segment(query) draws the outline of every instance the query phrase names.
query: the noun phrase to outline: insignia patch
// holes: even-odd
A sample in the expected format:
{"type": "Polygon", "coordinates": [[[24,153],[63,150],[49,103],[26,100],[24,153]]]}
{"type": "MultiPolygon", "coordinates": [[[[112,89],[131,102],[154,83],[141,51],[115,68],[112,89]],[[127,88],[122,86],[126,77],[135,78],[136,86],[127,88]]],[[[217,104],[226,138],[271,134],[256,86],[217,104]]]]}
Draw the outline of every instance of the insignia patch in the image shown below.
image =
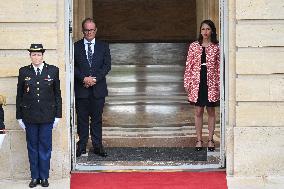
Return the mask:
{"type": "Polygon", "coordinates": [[[25,77],[25,81],[28,81],[32,79],[29,77],[25,77]]]}
{"type": "Polygon", "coordinates": [[[43,79],[47,81],[52,81],[54,79],[50,78],[50,75],[48,75],[46,79],[43,79]]]}

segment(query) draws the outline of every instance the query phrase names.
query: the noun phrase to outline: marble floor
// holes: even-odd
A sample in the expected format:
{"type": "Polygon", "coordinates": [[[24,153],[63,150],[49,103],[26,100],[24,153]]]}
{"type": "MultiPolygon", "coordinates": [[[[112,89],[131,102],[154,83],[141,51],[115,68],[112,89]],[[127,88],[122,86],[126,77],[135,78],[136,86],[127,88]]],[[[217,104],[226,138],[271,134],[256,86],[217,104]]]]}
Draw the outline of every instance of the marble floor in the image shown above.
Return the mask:
{"type": "MultiPolygon", "coordinates": [[[[107,98],[103,116],[103,142],[106,147],[131,147],[135,148],[144,147],[195,147],[194,108],[187,101],[187,97],[183,87],[183,75],[188,43],[131,43],[127,44],[115,43],[110,45],[112,60],[112,69],[107,78],[109,94],[107,98]]],[[[215,135],[216,147],[216,152],[219,152],[220,132],[219,108],[217,108],[217,115],[215,135]]],[[[204,141],[207,141],[208,130],[207,127],[207,115],[205,112],[204,117],[204,126],[203,131],[204,141]]],[[[76,163],[85,165],[84,158],[78,158],[76,163]]],[[[218,163],[218,153],[214,153],[214,163],[218,163]]],[[[141,163],[132,161],[132,165],[141,165],[141,163]]],[[[129,162],[120,162],[120,165],[129,164],[129,162]]],[[[102,165],[102,160],[99,164],[102,165]]]]}

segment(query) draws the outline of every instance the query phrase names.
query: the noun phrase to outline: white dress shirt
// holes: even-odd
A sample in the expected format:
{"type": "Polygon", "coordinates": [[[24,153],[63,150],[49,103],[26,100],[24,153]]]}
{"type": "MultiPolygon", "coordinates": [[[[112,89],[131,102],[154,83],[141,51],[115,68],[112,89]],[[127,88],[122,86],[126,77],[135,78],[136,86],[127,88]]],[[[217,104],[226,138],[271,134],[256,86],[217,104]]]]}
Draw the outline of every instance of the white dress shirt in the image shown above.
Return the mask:
{"type": "Polygon", "coordinates": [[[88,42],[90,41],[87,41],[84,37],[84,42],[86,55],[88,58],[88,43],[92,43],[91,46],[92,53],[94,53],[95,37],[92,41],[88,42]]]}
{"type": "Polygon", "coordinates": [[[33,67],[35,71],[36,74],[37,72],[37,68],[41,69],[40,70],[40,74],[41,74],[44,66],[44,63],[42,63],[37,67],[36,68],[33,64],[33,67]]]}

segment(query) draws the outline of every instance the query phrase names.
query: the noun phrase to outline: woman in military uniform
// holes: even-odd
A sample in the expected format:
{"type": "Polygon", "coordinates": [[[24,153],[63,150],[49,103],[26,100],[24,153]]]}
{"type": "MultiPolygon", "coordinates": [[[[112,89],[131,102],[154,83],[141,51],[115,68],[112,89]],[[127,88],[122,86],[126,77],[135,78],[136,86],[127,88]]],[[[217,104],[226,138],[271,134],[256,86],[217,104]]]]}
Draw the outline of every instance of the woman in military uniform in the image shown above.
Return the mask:
{"type": "Polygon", "coordinates": [[[62,115],[62,101],[60,88],[59,71],[58,67],[48,64],[43,61],[43,55],[45,51],[42,44],[32,44],[28,50],[30,52],[31,64],[20,68],[19,72],[17,88],[16,107],[16,117],[19,123],[20,127],[26,131],[26,137],[31,176],[31,181],[28,186],[32,188],[40,184],[44,187],[49,187],[48,179],[49,177],[50,162],[52,147],[52,130],[57,124],[62,115]]]}

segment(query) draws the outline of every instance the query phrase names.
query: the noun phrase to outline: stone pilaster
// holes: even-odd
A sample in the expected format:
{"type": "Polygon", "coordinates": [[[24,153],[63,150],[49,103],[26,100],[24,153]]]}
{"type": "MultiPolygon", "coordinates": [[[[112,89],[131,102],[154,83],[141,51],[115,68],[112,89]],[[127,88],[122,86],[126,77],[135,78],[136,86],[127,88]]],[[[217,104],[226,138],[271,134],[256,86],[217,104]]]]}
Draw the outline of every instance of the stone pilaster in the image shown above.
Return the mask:
{"type": "Polygon", "coordinates": [[[199,28],[200,24],[203,20],[208,19],[212,20],[215,24],[217,30],[217,34],[219,34],[219,1],[217,0],[196,0],[196,9],[197,27],[197,36],[199,33],[199,28]]]}
{"type": "Polygon", "coordinates": [[[82,21],[83,20],[87,17],[93,17],[93,4],[92,0],[74,0],[73,3],[73,37],[74,41],[76,41],[82,37],[81,29],[81,25],[82,21]]]}

